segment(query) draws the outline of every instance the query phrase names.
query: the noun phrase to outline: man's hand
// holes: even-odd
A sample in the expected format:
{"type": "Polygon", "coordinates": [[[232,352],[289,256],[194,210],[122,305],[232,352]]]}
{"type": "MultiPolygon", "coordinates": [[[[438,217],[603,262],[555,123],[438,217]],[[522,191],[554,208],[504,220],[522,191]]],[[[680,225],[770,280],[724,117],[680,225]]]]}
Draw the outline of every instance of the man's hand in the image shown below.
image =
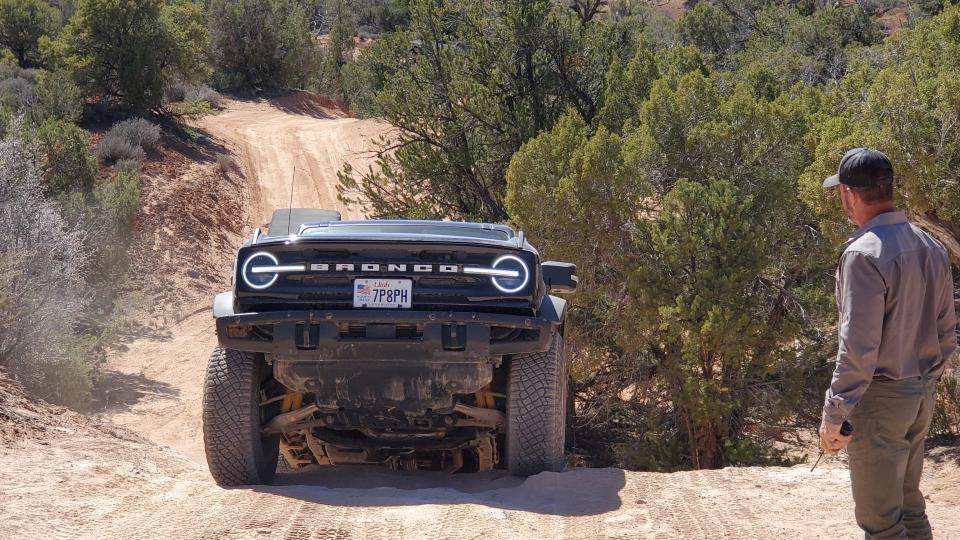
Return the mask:
{"type": "Polygon", "coordinates": [[[824,418],[819,429],[820,441],[820,445],[824,452],[829,453],[835,453],[844,448],[850,441],[852,437],[841,435],[841,424],[833,424],[824,418]]]}

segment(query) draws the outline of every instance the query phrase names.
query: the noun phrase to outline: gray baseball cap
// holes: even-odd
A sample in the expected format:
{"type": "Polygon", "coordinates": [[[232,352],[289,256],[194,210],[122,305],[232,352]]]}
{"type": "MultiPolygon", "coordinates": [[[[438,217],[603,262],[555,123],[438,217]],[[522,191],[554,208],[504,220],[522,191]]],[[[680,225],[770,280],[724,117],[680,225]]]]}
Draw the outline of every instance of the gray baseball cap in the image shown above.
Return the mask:
{"type": "Polygon", "coordinates": [[[842,184],[853,187],[866,187],[893,183],[894,179],[892,163],[885,154],[877,150],[866,148],[856,148],[847,152],[840,161],[838,173],[827,178],[823,183],[823,188],[832,188],[842,184]]]}

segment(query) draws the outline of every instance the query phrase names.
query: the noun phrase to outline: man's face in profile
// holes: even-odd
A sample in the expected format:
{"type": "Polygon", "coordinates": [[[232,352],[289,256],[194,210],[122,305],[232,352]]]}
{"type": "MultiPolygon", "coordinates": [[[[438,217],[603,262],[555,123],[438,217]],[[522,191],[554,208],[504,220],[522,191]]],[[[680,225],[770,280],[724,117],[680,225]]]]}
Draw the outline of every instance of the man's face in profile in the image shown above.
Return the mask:
{"type": "Polygon", "coordinates": [[[840,185],[836,188],[839,193],[840,202],[843,209],[849,220],[853,223],[853,196],[850,189],[843,185],[840,185]]]}

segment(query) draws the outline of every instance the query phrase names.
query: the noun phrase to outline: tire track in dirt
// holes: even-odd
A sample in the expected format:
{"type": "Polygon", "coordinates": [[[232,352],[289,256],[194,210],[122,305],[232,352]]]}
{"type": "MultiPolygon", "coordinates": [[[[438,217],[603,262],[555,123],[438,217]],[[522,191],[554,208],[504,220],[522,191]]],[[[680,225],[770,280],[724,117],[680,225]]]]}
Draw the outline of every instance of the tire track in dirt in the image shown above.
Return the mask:
{"type": "MultiPolygon", "coordinates": [[[[112,432],[80,428],[39,440],[22,440],[0,449],[0,538],[251,538],[305,540],[351,539],[570,538],[858,538],[853,522],[846,471],[836,462],[812,474],[805,464],[790,468],[731,468],[718,471],[667,473],[631,473],[613,469],[578,469],[559,474],[546,473],[522,480],[499,473],[452,476],[425,473],[410,475],[369,468],[330,467],[280,479],[281,485],[222,490],[212,483],[203,467],[131,434],[123,438],[112,432]],[[751,515],[744,506],[758,504],[758,515],[751,515]]],[[[955,470],[934,469],[925,481],[935,480],[929,509],[938,538],[958,538],[958,524],[952,519],[957,498],[955,470]]]]}

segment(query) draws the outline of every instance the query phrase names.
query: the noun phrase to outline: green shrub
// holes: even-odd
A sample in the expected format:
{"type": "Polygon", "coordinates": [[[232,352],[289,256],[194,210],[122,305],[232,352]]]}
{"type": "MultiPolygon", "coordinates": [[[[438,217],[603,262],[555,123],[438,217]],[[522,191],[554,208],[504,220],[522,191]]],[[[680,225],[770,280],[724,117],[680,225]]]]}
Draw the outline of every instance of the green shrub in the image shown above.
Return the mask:
{"type": "Polygon", "coordinates": [[[4,72],[1,70],[7,70],[17,66],[17,62],[15,57],[9,49],[0,47],[0,73],[4,72]]]}
{"type": "Polygon", "coordinates": [[[217,109],[221,108],[223,98],[219,93],[206,85],[203,85],[191,88],[187,95],[187,100],[194,101],[205,101],[212,107],[217,109]]]}
{"type": "Polygon", "coordinates": [[[815,408],[828,381],[822,362],[826,332],[818,333],[830,311],[822,270],[823,247],[814,236],[796,234],[808,218],[796,199],[782,194],[796,192],[796,180],[810,156],[805,146],[781,141],[803,141],[808,125],[795,102],[784,95],[772,102],[755,96],[752,87],[701,73],[696,51],[680,47],[661,55],[651,86],[635,97],[638,104],[611,109],[612,125],[632,126],[621,135],[590,124],[573,112],[520,148],[508,167],[506,203],[512,220],[534,240],[544,256],[577,263],[580,282],[568,340],[581,387],[579,398],[590,418],[617,436],[619,463],[667,470],[777,461],[771,435],[815,408]],[[806,388],[816,387],[814,400],[806,388]],[[622,408],[609,404],[628,401],[622,408]]]}
{"type": "Polygon", "coordinates": [[[388,32],[395,31],[407,25],[410,17],[407,3],[403,0],[363,0],[347,3],[355,13],[358,29],[363,33],[378,35],[388,32]]]}
{"type": "Polygon", "coordinates": [[[22,377],[26,389],[35,395],[54,403],[80,410],[84,409],[89,403],[94,380],[97,370],[104,359],[103,353],[98,350],[96,337],[86,335],[76,335],[69,339],[60,353],[42,356],[34,367],[33,377],[22,377]]]}
{"type": "Polygon", "coordinates": [[[171,115],[181,117],[199,117],[211,113],[213,109],[207,101],[200,100],[188,101],[173,103],[169,105],[168,110],[171,115]]]}
{"type": "MultiPolygon", "coordinates": [[[[915,27],[899,31],[855,65],[856,69],[829,93],[814,133],[816,152],[800,182],[800,192],[805,202],[815,210],[823,233],[839,243],[846,239],[850,225],[837,204],[835,195],[820,188],[822,179],[833,173],[846,149],[862,146],[872,146],[885,152],[896,166],[896,200],[910,216],[912,221],[933,231],[944,230],[954,242],[960,235],[960,192],[955,179],[960,177],[960,148],[955,127],[960,119],[960,8],[955,4],[936,17],[918,21],[915,27]]],[[[955,265],[960,262],[960,255],[954,247],[951,254],[955,265]]]]}
{"type": "Polygon", "coordinates": [[[0,56],[0,80],[12,78],[20,78],[26,80],[32,84],[36,84],[36,77],[39,70],[30,68],[23,68],[14,63],[8,63],[2,60],[2,56],[0,56]]]}
{"type": "Polygon", "coordinates": [[[736,39],[735,22],[729,14],[711,6],[710,2],[698,2],[694,8],[684,13],[679,22],[679,30],[684,42],[697,46],[703,54],[717,61],[721,61],[734,45],[736,39]]]}
{"type": "Polygon", "coordinates": [[[83,245],[83,236],[63,218],[59,206],[42,195],[40,174],[19,120],[16,120],[0,143],[0,236],[0,286],[4,291],[0,296],[0,367],[6,368],[41,398],[77,407],[82,405],[88,395],[92,374],[100,358],[92,338],[74,336],[76,322],[90,320],[87,272],[90,255],[83,245]]]}
{"type": "Polygon", "coordinates": [[[36,99],[34,88],[34,84],[25,78],[17,77],[12,77],[0,81],[0,104],[7,106],[18,112],[25,112],[33,105],[36,99]]]}
{"type": "Polygon", "coordinates": [[[41,71],[37,76],[37,83],[35,88],[36,102],[31,111],[31,115],[35,123],[40,123],[48,119],[56,119],[74,123],[80,119],[83,105],[82,100],[82,92],[67,73],[62,71],[41,71]]]}
{"type": "Polygon", "coordinates": [[[44,155],[44,175],[48,189],[54,194],[58,194],[71,191],[89,192],[95,182],[98,169],[96,159],[89,153],[90,139],[86,131],[66,121],[51,119],[43,122],[36,130],[36,136],[44,155]]]}
{"type": "Polygon", "coordinates": [[[5,137],[8,127],[16,116],[16,113],[12,109],[5,105],[0,104],[0,137],[5,137]]]}
{"type": "Polygon", "coordinates": [[[139,172],[141,166],[141,162],[137,160],[118,160],[114,165],[114,171],[128,171],[139,172]]]}
{"type": "Polygon", "coordinates": [[[598,111],[603,89],[603,78],[615,50],[610,29],[601,23],[582,24],[572,11],[547,0],[501,3],[503,14],[482,0],[410,1],[410,29],[377,41],[362,54],[371,56],[369,76],[384,82],[374,98],[376,114],[397,129],[378,149],[374,168],[364,170],[344,169],[339,176],[338,194],[342,202],[363,205],[374,216],[397,216],[504,221],[509,218],[503,203],[506,170],[511,158],[526,141],[552,126],[568,107],[574,109],[589,124],[598,111]]]}
{"type": "Polygon", "coordinates": [[[136,164],[128,162],[116,167],[116,171],[109,181],[97,186],[94,193],[95,199],[102,215],[108,218],[113,225],[112,229],[120,233],[125,233],[134,216],[139,205],[139,179],[136,164]]]}
{"type": "MultiPolygon", "coordinates": [[[[216,108],[220,108],[222,104],[222,96],[217,92],[206,85],[197,86],[179,83],[176,83],[165,88],[165,97],[168,103],[191,102],[206,102],[211,107],[216,108]]],[[[195,108],[200,105],[194,105],[195,108]]]]}

